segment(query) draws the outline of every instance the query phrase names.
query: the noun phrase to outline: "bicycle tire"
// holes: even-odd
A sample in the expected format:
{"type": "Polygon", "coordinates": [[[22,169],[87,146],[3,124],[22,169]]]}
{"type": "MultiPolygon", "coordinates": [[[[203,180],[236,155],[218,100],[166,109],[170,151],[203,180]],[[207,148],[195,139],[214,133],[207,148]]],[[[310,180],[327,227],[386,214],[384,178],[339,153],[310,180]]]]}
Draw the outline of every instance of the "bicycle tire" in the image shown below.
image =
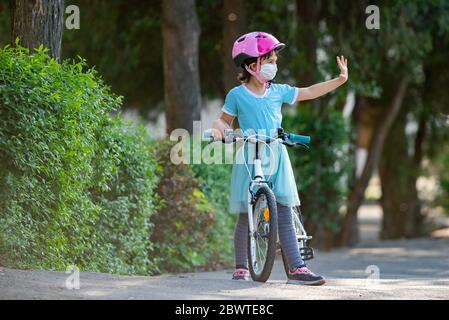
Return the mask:
{"type": "MultiPolygon", "coordinates": [[[[259,198],[263,195],[265,195],[267,203],[268,208],[270,213],[269,226],[270,229],[268,239],[266,256],[265,260],[264,265],[260,274],[254,269],[254,262],[252,258],[251,249],[251,237],[248,231],[248,255],[249,269],[251,276],[254,281],[261,282],[266,282],[270,276],[274,263],[276,255],[277,234],[278,230],[278,222],[276,200],[274,194],[272,190],[266,186],[261,186],[257,191],[255,197],[255,203],[253,207],[255,207],[259,198]]],[[[254,210],[253,213],[254,216],[254,210]]]]}

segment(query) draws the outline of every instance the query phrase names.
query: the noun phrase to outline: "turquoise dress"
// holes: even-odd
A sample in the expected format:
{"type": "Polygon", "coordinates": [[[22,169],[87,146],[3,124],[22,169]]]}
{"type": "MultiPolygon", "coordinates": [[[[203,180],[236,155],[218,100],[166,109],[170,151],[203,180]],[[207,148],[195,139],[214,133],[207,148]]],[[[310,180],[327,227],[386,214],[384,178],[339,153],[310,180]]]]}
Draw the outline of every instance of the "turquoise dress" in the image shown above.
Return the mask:
{"type": "MultiPolygon", "coordinates": [[[[271,84],[262,96],[255,94],[243,84],[230,90],[226,97],[222,111],[238,118],[240,128],[247,133],[256,133],[272,136],[277,135],[277,128],[281,127],[282,117],[281,108],[283,103],[293,104],[297,101],[298,88],[283,84],[271,84]]],[[[271,181],[276,199],[280,204],[292,207],[300,204],[292,168],[286,148],[283,144],[275,142],[268,145],[262,145],[260,152],[262,163],[262,167],[266,180],[271,181]]],[[[250,176],[254,176],[252,160],[254,159],[255,145],[251,143],[237,149],[232,171],[230,199],[230,212],[235,214],[247,211],[247,199],[250,176]]]]}

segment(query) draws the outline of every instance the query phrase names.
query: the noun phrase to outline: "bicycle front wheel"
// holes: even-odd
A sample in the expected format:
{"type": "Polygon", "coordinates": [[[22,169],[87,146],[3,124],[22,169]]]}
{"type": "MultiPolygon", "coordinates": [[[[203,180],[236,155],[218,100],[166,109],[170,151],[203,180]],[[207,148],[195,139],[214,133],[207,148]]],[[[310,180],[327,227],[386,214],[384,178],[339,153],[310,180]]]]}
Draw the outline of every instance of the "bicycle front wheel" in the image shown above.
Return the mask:
{"type": "Polygon", "coordinates": [[[255,203],[253,206],[253,234],[249,234],[248,249],[249,270],[252,278],[254,281],[263,282],[267,281],[271,273],[275,259],[276,251],[277,233],[278,229],[277,210],[275,197],[271,189],[266,186],[262,186],[256,193],[255,198],[255,203]]]}

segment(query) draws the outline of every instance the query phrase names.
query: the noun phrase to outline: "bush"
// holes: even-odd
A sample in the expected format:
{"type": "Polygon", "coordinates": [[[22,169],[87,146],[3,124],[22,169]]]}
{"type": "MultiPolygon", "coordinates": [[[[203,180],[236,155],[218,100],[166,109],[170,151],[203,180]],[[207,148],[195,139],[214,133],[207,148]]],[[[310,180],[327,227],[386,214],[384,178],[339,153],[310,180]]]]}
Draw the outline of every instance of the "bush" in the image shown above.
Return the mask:
{"type": "Polygon", "coordinates": [[[107,248],[108,264],[105,269],[116,273],[129,274],[151,274],[158,270],[152,244],[149,239],[152,229],[150,218],[155,211],[156,202],[155,189],[159,178],[155,173],[157,163],[154,157],[154,142],[149,141],[146,130],[141,126],[138,131],[129,123],[125,124],[121,118],[104,118],[104,125],[97,128],[98,151],[100,151],[93,160],[95,170],[92,180],[96,185],[90,191],[90,195],[94,202],[102,208],[95,226],[104,239],[103,241],[107,248]]]}
{"type": "Polygon", "coordinates": [[[207,267],[214,270],[217,266],[230,266],[234,261],[234,252],[233,241],[235,221],[237,217],[229,213],[230,179],[231,177],[232,165],[221,164],[213,164],[209,165],[203,164],[198,165],[192,165],[192,169],[199,180],[199,189],[203,192],[210,203],[213,204],[215,211],[215,222],[207,236],[207,240],[208,244],[206,252],[210,263],[207,267]]]}
{"type": "Polygon", "coordinates": [[[313,136],[309,151],[289,147],[289,152],[301,201],[307,231],[314,237],[314,245],[327,248],[335,245],[341,226],[341,217],[339,210],[344,205],[348,191],[349,178],[351,177],[352,168],[348,150],[350,141],[349,126],[343,118],[341,113],[329,107],[324,115],[319,113],[318,109],[308,105],[302,105],[300,111],[297,116],[284,116],[284,125],[287,132],[294,132],[313,136]]]}
{"type": "Polygon", "coordinates": [[[173,143],[161,141],[156,148],[157,155],[162,173],[157,192],[161,202],[159,210],[150,220],[155,224],[151,239],[155,246],[161,272],[170,272],[191,271],[197,269],[213,270],[220,266],[229,265],[233,258],[232,238],[234,223],[234,217],[228,214],[229,191],[229,182],[231,170],[231,165],[210,165],[202,164],[188,165],[184,164],[174,165],[169,158],[173,143]]]}
{"type": "Polygon", "coordinates": [[[160,141],[155,149],[161,170],[161,178],[157,190],[160,201],[159,209],[151,219],[155,227],[150,239],[155,245],[155,250],[161,272],[170,272],[189,271],[196,267],[206,266],[209,256],[207,253],[208,249],[207,236],[215,221],[215,213],[213,207],[199,188],[199,181],[195,176],[190,165],[183,164],[175,165],[170,160],[170,150],[174,143],[167,141],[160,141]]]}
{"type": "Polygon", "coordinates": [[[31,55],[27,49],[18,46],[17,50],[6,46],[0,53],[0,160],[2,164],[0,171],[0,261],[2,265],[63,270],[70,264],[76,264],[79,268],[94,271],[126,273],[152,273],[155,269],[154,263],[149,258],[152,248],[149,238],[151,227],[149,218],[154,209],[154,198],[153,193],[157,180],[153,173],[156,167],[152,152],[152,144],[147,141],[143,129],[137,131],[117,117],[111,118],[108,113],[118,109],[122,99],[112,94],[92,68],[83,73],[86,63],[81,59],[78,63],[65,61],[61,64],[49,59],[42,47],[31,55]]]}
{"type": "Polygon", "coordinates": [[[118,109],[122,99],[112,94],[93,69],[86,70],[86,61],[57,63],[45,54],[45,49],[40,48],[31,57],[28,50],[20,47],[15,49],[8,47],[0,51],[0,135],[0,160],[3,165],[0,169],[0,264],[13,267],[64,270],[73,263],[83,270],[128,274],[150,274],[160,272],[187,271],[196,268],[212,269],[232,259],[232,238],[234,218],[227,213],[229,192],[230,166],[210,165],[173,165],[169,160],[171,142],[150,142],[144,128],[137,129],[117,116],[109,116],[110,112],[118,109]]]}

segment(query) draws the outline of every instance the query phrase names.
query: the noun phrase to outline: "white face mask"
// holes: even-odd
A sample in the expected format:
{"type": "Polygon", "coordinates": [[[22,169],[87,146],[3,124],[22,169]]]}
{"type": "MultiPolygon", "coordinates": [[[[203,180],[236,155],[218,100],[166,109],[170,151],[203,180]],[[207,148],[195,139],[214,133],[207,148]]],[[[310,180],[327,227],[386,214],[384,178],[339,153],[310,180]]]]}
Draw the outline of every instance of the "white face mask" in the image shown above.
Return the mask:
{"type": "Polygon", "coordinates": [[[269,81],[274,79],[276,75],[277,71],[277,64],[268,63],[261,65],[260,74],[269,81]]]}

